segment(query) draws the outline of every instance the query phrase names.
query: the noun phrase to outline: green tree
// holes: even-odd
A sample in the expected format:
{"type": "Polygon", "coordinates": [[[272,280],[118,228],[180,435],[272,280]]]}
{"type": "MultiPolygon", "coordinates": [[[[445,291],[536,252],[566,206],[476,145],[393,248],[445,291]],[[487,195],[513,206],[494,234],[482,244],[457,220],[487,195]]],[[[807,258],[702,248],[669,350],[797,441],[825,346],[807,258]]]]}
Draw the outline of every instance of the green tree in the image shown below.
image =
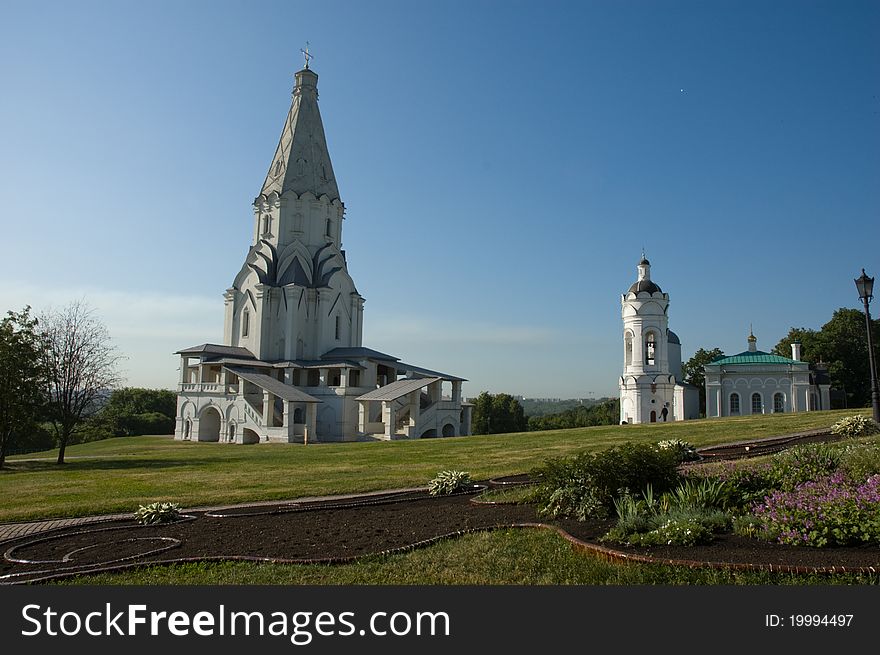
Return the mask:
{"type": "Polygon", "coordinates": [[[705,365],[724,355],[723,351],[717,347],[710,350],[700,348],[682,367],[682,372],[687,383],[697,387],[699,394],[699,411],[701,416],[705,416],[706,410],[705,365]]]}
{"type": "Polygon", "coordinates": [[[173,434],[177,400],[175,392],[165,389],[154,389],[126,387],[114,390],[96,418],[109,430],[111,436],[127,436],[147,434],[173,434]]]}
{"type": "Polygon", "coordinates": [[[100,409],[102,401],[121,379],[116,368],[120,357],[111,342],[108,330],[95,316],[91,308],[81,302],[74,302],[65,308],[45,313],[40,320],[46,338],[45,363],[48,380],[48,414],[59,450],[57,464],[63,464],[66,448],[77,431],[100,409]]]}
{"type": "MultiPolygon", "coordinates": [[[[827,366],[832,386],[846,393],[848,407],[869,406],[871,397],[865,314],[862,310],[841,308],[835,311],[830,320],[822,326],[818,332],[804,328],[792,328],[788,335],[773,349],[776,354],[791,357],[790,342],[795,337],[800,338],[802,345],[802,360],[815,364],[821,362],[827,366]]],[[[880,321],[872,320],[872,335],[876,345],[880,336],[880,321]]]]}
{"type": "Polygon", "coordinates": [[[818,362],[822,357],[821,351],[822,347],[820,332],[812,329],[802,328],[791,328],[787,336],[782,338],[773,349],[771,353],[784,357],[791,358],[792,354],[791,345],[796,341],[801,343],[801,361],[818,362]]]}
{"type": "Polygon", "coordinates": [[[13,446],[20,445],[27,434],[35,430],[39,411],[45,400],[45,374],[43,354],[45,343],[38,329],[38,321],[30,316],[30,307],[25,307],[20,313],[9,311],[0,324],[0,468],[4,466],[6,456],[13,446]]]}
{"type": "Polygon", "coordinates": [[[518,400],[509,394],[498,394],[494,395],[484,391],[474,401],[474,407],[472,417],[472,430],[474,434],[493,434],[526,431],[528,426],[522,407],[518,400]]]}

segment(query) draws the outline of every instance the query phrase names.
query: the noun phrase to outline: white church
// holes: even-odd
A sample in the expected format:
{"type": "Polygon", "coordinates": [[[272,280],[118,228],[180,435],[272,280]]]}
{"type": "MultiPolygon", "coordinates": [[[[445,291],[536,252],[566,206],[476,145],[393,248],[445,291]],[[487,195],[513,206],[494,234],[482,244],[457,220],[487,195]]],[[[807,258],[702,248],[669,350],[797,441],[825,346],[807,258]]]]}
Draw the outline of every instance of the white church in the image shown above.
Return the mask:
{"type": "Polygon", "coordinates": [[[681,361],[681,344],[678,336],[668,328],[669,297],[651,278],[651,264],[643,255],[637,267],[639,277],[621,297],[624,351],[624,370],[619,380],[620,402],[620,422],[627,424],[685,420],[699,417],[699,392],[697,388],[684,382],[681,361]]]}
{"type": "Polygon", "coordinates": [[[830,409],[830,380],[827,370],[822,363],[812,364],[801,360],[801,345],[798,341],[791,344],[792,358],[757,350],[757,337],[750,331],[747,350],[735,355],[717,358],[705,366],[706,402],[706,416],[713,417],[822,410],[830,409]]]}
{"type": "MultiPolygon", "coordinates": [[[[681,358],[681,344],[677,335],[668,328],[669,296],[651,279],[650,262],[643,256],[638,265],[638,278],[621,298],[623,324],[624,370],[619,380],[620,400],[620,422],[629,424],[693,419],[699,417],[699,390],[683,381],[681,358]]],[[[792,357],[788,358],[757,350],[757,338],[750,332],[747,350],[732,356],[722,356],[705,365],[706,417],[715,417],[830,409],[830,380],[824,364],[811,364],[801,360],[801,343],[792,343],[792,357]]]]}
{"type": "Polygon", "coordinates": [[[180,373],[175,439],[234,443],[350,441],[470,435],[472,406],[462,401],[462,378],[405,363],[395,356],[362,347],[364,301],[349,274],[342,244],[344,209],[332,167],[318,106],[317,77],[306,61],[306,67],[296,73],[291,106],[266,178],[253,205],[255,228],[244,264],[225,294],[224,344],[204,344],[180,350],[180,373]]]}

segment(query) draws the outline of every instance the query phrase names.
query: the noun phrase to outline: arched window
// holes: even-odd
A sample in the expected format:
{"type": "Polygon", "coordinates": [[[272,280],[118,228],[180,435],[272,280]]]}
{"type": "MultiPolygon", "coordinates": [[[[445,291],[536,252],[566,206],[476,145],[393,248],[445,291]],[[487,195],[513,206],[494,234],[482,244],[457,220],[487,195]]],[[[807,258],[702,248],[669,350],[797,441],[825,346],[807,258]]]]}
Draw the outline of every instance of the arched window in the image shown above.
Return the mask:
{"type": "Polygon", "coordinates": [[[647,332],[645,340],[645,364],[652,367],[655,363],[655,356],[656,344],[654,332],[647,332]]]}
{"type": "Polygon", "coordinates": [[[271,225],[271,216],[267,214],[263,216],[263,227],[262,232],[264,235],[270,233],[271,225]]]}
{"type": "Polygon", "coordinates": [[[738,393],[735,392],[730,395],[729,402],[729,415],[739,415],[741,410],[740,409],[740,397],[738,393]]]}
{"type": "Polygon", "coordinates": [[[751,399],[751,408],[752,414],[759,414],[763,413],[763,403],[761,394],[756,392],[752,394],[751,399]]]}
{"type": "Polygon", "coordinates": [[[248,337],[249,333],[249,310],[245,309],[242,315],[242,322],[241,333],[242,337],[248,337]]]}
{"type": "Polygon", "coordinates": [[[303,410],[300,408],[295,408],[294,412],[293,423],[296,424],[304,424],[303,414],[303,410]]]}
{"type": "Polygon", "coordinates": [[[773,413],[781,413],[785,411],[784,406],[784,395],[780,392],[776,392],[773,397],[773,413]]]}
{"type": "Polygon", "coordinates": [[[332,223],[331,219],[327,218],[326,223],[325,233],[327,237],[331,237],[332,235],[332,223]]]}
{"type": "Polygon", "coordinates": [[[631,332],[627,331],[625,334],[625,366],[632,366],[633,348],[633,336],[631,332]]]}

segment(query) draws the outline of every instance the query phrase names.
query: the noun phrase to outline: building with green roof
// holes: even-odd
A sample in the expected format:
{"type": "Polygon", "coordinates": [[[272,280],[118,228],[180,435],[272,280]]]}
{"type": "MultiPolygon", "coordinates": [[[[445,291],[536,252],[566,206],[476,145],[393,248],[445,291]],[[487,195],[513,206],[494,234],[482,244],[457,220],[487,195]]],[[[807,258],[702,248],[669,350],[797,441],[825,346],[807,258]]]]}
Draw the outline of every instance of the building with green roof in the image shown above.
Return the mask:
{"type": "Polygon", "coordinates": [[[721,356],[705,366],[706,406],[707,417],[822,410],[830,408],[830,381],[826,370],[819,365],[813,365],[800,359],[800,342],[792,343],[792,359],[758,350],[756,337],[750,332],[747,350],[732,356],[721,356]]]}

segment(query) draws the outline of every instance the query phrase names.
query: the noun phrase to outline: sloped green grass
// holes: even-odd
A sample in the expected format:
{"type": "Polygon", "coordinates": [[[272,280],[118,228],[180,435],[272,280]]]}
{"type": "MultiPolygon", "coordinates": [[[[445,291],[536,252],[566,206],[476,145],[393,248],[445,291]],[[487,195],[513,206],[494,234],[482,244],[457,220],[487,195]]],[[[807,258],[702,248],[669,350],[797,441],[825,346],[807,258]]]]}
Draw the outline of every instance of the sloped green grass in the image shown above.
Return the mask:
{"type": "Polygon", "coordinates": [[[422,486],[441,469],[467,469],[476,480],[528,471],[548,457],[562,455],[584,449],[599,450],[624,441],[650,442],[674,437],[701,446],[790,433],[828,426],[854,410],[698,420],[679,423],[599,427],[553,431],[410,441],[326,444],[261,444],[246,446],[228,444],[176,442],[169,437],[127,437],[74,446],[67,449],[68,464],[56,466],[54,451],[10,458],[0,477],[0,521],[8,521],[133,511],[138,505],[156,501],[175,501],[186,507],[422,486]]]}

